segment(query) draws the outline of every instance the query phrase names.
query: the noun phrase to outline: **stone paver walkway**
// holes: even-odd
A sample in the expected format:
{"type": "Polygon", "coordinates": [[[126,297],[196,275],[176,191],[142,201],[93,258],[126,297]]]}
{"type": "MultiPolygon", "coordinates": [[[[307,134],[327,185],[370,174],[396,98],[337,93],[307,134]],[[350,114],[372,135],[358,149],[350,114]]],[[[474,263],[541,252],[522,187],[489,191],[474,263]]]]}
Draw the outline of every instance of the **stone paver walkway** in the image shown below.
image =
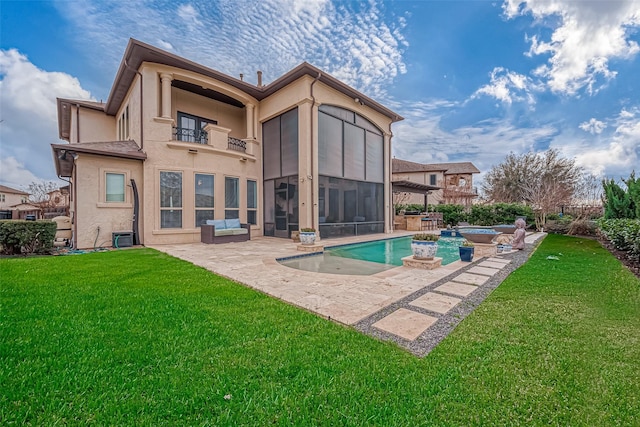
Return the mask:
{"type": "MultiPolygon", "coordinates": [[[[328,319],[354,326],[358,330],[382,339],[391,339],[418,355],[427,354],[442,338],[442,331],[450,332],[451,316],[457,316],[454,326],[480,302],[502,281],[501,272],[507,270],[511,262],[508,254],[469,263],[457,262],[432,270],[399,267],[368,276],[342,275],[303,271],[281,265],[275,259],[300,255],[296,244],[289,240],[265,237],[257,237],[247,242],[208,245],[200,243],[152,246],[156,249],[182,259],[292,304],[316,313],[328,319]]],[[[378,235],[336,239],[326,239],[321,242],[326,246],[362,242],[382,237],[378,235]]],[[[529,246],[544,234],[537,233],[526,237],[529,246]]],[[[397,232],[384,238],[414,234],[410,232],[397,232]]]]}

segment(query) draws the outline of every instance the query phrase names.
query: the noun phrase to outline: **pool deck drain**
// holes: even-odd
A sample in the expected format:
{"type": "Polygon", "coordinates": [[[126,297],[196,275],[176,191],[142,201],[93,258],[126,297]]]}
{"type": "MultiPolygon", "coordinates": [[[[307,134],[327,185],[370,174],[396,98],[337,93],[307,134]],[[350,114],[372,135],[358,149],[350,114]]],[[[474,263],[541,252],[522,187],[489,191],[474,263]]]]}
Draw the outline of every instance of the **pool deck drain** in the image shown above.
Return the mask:
{"type": "MultiPolygon", "coordinates": [[[[381,339],[392,340],[417,355],[424,356],[474,308],[514,269],[526,260],[534,242],[545,234],[539,233],[527,236],[527,249],[480,260],[470,264],[458,261],[433,270],[427,270],[399,267],[367,276],[318,273],[293,269],[279,264],[275,259],[298,255],[297,245],[289,240],[265,237],[258,237],[246,242],[210,245],[199,243],[153,246],[153,248],[182,259],[294,305],[306,309],[326,318],[355,327],[362,332],[381,339]],[[402,332],[398,334],[372,325],[400,308],[436,319],[434,323],[427,322],[424,318],[418,323],[423,329],[415,339],[409,339],[402,336],[413,336],[413,332],[402,332]],[[415,305],[409,304],[428,292],[439,293],[462,300],[443,314],[420,306],[424,300],[415,305]],[[500,266],[494,263],[504,264],[503,268],[491,268],[500,266]],[[478,289],[471,291],[468,285],[478,289]],[[483,262],[491,263],[482,266],[483,262]]],[[[370,240],[376,236],[366,236],[336,239],[324,239],[322,243],[326,245],[357,243],[370,240]]],[[[383,238],[398,237],[414,234],[405,232],[396,232],[383,238]]]]}

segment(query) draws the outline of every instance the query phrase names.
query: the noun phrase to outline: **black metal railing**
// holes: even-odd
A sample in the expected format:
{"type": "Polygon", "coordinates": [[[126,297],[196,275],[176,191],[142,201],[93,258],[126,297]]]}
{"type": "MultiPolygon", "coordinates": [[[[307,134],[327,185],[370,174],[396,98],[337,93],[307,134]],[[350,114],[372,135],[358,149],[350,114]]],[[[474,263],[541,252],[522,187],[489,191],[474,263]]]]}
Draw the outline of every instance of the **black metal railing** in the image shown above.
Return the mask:
{"type": "Polygon", "coordinates": [[[228,149],[229,149],[242,152],[246,152],[246,142],[236,138],[230,137],[228,139],[228,149]]]}
{"type": "Polygon", "coordinates": [[[208,134],[204,130],[175,127],[173,127],[173,135],[176,141],[180,141],[197,143],[202,144],[208,144],[208,134]]]}

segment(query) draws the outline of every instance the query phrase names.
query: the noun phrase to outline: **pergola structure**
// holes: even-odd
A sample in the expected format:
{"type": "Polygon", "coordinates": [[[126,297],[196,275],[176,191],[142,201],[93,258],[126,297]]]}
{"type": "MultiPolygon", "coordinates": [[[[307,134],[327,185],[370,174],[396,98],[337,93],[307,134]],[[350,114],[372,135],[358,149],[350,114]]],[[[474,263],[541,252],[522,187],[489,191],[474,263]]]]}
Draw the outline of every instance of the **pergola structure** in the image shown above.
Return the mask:
{"type": "Polygon", "coordinates": [[[438,190],[442,187],[418,183],[412,181],[404,180],[399,180],[397,181],[392,181],[392,190],[394,193],[399,192],[406,192],[422,194],[424,195],[424,211],[427,212],[428,203],[427,199],[429,192],[433,190],[438,190]]]}

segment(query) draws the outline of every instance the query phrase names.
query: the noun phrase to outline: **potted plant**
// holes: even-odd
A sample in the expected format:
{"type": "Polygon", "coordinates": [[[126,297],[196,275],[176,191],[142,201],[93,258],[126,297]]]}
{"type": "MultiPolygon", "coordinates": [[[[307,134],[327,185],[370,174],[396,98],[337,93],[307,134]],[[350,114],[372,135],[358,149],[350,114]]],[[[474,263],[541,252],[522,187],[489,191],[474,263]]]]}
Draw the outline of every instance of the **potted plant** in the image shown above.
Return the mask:
{"type": "Polygon", "coordinates": [[[415,234],[412,239],[411,246],[412,251],[414,259],[425,260],[432,260],[437,252],[438,246],[439,235],[424,233],[422,234],[415,234]]]}
{"type": "Polygon", "coordinates": [[[471,262],[473,258],[474,254],[474,244],[471,242],[465,239],[459,247],[459,251],[460,259],[465,262],[471,262]]]}
{"type": "Polygon", "coordinates": [[[301,228],[299,234],[300,242],[304,245],[312,245],[315,243],[316,235],[316,230],[313,228],[301,228]]]}

